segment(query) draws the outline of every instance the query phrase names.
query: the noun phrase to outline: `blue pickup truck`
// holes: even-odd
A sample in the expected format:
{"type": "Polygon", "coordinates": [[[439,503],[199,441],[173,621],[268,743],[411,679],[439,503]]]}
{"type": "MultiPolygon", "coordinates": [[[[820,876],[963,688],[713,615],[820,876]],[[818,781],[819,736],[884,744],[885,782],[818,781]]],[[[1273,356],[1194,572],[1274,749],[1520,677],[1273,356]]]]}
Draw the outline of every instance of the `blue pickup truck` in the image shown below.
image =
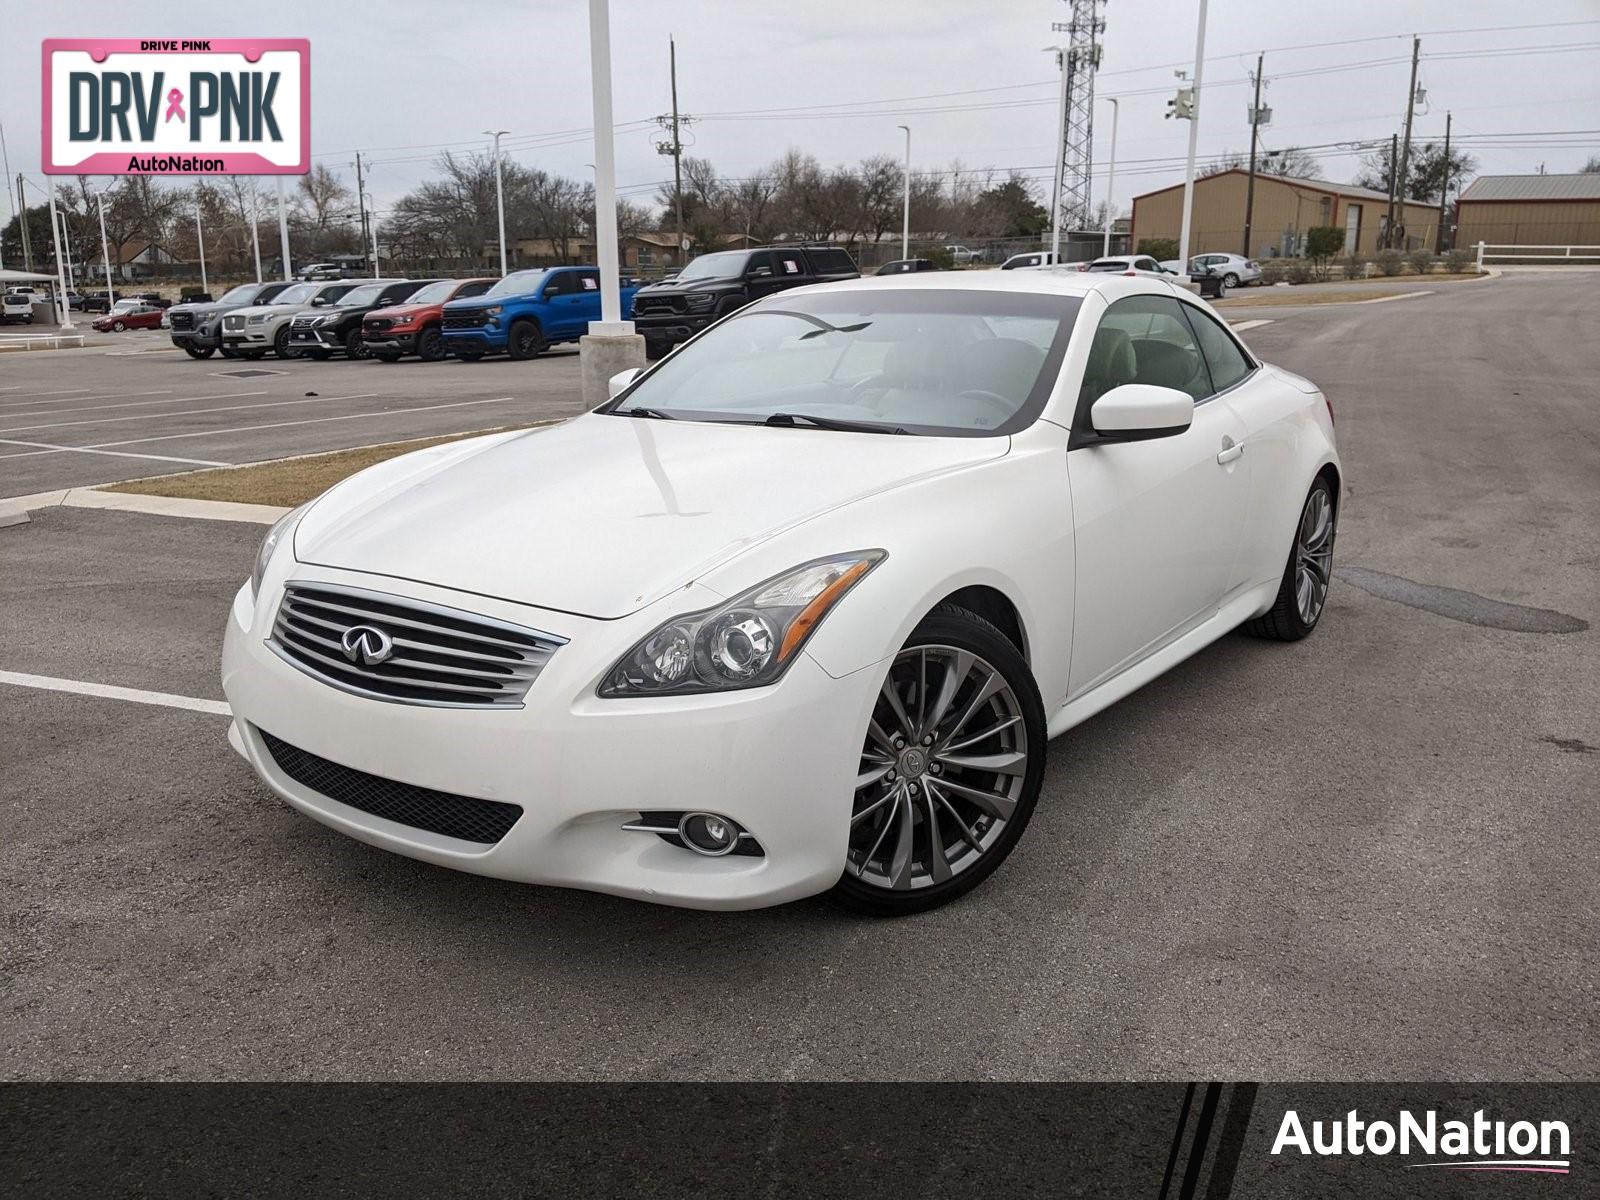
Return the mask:
{"type": "MultiPolygon", "coordinates": [[[[544,352],[552,343],[577,341],[601,315],[599,270],[591,265],[521,270],[508,274],[481,296],[445,303],[442,312],[442,332],[447,350],[462,361],[474,362],[487,354],[506,353],[513,359],[530,359],[544,352]]],[[[622,319],[630,318],[635,286],[621,288],[622,319]]]]}

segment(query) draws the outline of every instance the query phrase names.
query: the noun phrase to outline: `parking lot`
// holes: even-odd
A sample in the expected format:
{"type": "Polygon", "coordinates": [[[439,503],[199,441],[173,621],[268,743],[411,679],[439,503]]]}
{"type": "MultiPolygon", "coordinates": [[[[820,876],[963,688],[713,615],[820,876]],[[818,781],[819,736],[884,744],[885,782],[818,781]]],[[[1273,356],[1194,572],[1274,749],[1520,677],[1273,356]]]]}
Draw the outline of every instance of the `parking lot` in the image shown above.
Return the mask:
{"type": "Polygon", "coordinates": [[[576,350],[559,347],[533,363],[491,358],[476,364],[329,360],[191,360],[163,335],[129,333],[108,348],[21,353],[0,359],[0,498],[181,471],[568,416],[580,411],[576,350]]]}
{"type": "MultiPolygon", "coordinates": [[[[268,794],[225,743],[225,715],[9,684],[7,672],[221,701],[216,663],[225,613],[262,537],[261,526],[54,507],[0,533],[0,790],[5,1028],[0,1071],[6,1079],[1173,1079],[1587,1079],[1600,1070],[1600,877],[1594,805],[1600,783],[1600,448],[1595,272],[1455,284],[1403,302],[1268,310],[1243,336],[1263,357],[1321,383],[1336,409],[1347,483],[1330,608],[1315,636],[1288,646],[1229,636],[1054,744],[1037,815],[1007,868],[959,904],[898,923],[861,920],[818,901],[734,915],[685,911],[460,875],[369,848],[300,816],[268,794]]],[[[0,495],[28,494],[137,476],[569,415],[579,410],[575,354],[517,364],[238,363],[87,350],[0,359],[0,495]]]]}

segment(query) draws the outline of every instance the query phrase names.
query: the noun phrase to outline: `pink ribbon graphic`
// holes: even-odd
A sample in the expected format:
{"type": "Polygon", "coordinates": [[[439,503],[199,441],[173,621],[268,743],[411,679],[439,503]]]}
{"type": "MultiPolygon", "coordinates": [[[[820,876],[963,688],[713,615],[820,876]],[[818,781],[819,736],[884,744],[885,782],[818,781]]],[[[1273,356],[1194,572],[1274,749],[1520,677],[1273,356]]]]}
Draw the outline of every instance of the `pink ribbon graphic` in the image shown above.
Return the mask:
{"type": "Polygon", "coordinates": [[[182,106],[183,94],[180,89],[174,88],[168,94],[169,105],[164,120],[168,122],[176,116],[180,121],[187,120],[182,106]]]}

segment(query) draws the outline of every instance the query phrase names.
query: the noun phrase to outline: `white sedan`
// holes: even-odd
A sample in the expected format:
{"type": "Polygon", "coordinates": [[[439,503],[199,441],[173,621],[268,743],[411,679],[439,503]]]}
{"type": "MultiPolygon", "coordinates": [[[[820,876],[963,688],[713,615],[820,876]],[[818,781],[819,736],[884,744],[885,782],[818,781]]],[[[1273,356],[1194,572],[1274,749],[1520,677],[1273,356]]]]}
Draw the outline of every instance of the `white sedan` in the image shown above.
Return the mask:
{"type": "Polygon", "coordinates": [[[891,915],[939,906],[980,883],[1017,847],[1039,796],[1047,743],[1240,625],[1265,638],[1298,640],[1318,625],[1328,591],[1341,484],[1331,408],[1313,383],[1255,359],[1204,303],[1160,278],[1068,272],[923,273],[788,290],[729,315],[647,371],[619,375],[611,402],[566,423],[435,446],[367,469],[282,520],[269,534],[227,620],[222,679],[234,716],[229,738],[272,790],[312,818],[373,845],[464,871],[704,908],[751,908],[829,891],[854,908],[891,915]]]}

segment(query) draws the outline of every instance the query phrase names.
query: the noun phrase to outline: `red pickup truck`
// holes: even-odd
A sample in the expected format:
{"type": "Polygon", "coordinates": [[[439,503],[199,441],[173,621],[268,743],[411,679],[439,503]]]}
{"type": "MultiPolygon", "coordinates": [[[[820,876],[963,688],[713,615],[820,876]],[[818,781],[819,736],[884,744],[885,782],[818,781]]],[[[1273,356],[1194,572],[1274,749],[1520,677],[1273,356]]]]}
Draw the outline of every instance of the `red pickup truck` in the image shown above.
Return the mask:
{"type": "Polygon", "coordinates": [[[405,303],[369,312],[362,322],[362,342],[375,359],[392,363],[406,354],[415,352],[422,361],[435,361],[448,356],[441,331],[442,307],[446,301],[481,295],[498,281],[492,278],[441,280],[422,289],[405,303]]]}

